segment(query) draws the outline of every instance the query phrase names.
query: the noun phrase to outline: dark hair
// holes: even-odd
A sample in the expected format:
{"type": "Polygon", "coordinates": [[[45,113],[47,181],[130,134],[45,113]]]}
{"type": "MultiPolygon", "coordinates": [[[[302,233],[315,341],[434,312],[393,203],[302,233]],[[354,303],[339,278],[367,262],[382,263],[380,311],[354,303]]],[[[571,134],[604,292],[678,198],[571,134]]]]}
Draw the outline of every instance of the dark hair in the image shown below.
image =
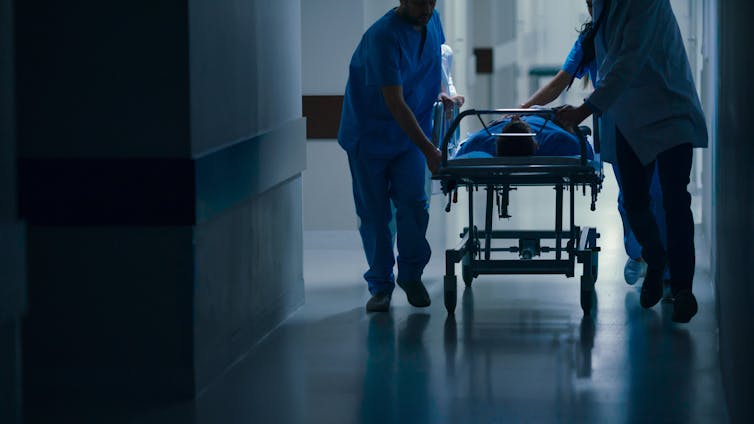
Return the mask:
{"type": "MultiPolygon", "coordinates": [[[[538,146],[536,142],[532,136],[498,136],[496,139],[496,152],[497,156],[530,156],[535,154],[538,146]]],[[[532,133],[531,127],[526,123],[517,118],[513,118],[502,130],[502,134],[527,134],[532,133]]]]}
{"type": "Polygon", "coordinates": [[[579,34],[583,34],[590,30],[593,26],[593,21],[590,20],[590,21],[583,23],[580,29],[576,29],[579,34]]]}
{"type": "MultiPolygon", "coordinates": [[[[596,32],[593,21],[590,21],[583,24],[580,30],[578,30],[583,55],[581,60],[578,65],[576,71],[572,76],[567,88],[570,89],[577,75],[583,71],[588,64],[595,60],[596,55],[594,43],[596,32]]],[[[588,84],[590,76],[588,72],[585,72],[583,80],[585,89],[588,84]]]]}

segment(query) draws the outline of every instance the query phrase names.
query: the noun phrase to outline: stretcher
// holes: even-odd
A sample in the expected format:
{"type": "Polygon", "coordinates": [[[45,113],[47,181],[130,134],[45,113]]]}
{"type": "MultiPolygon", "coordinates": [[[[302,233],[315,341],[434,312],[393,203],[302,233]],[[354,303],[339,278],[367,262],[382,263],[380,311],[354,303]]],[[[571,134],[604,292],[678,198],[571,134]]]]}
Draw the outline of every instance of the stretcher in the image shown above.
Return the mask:
{"type": "Polygon", "coordinates": [[[551,119],[555,119],[555,109],[516,109],[464,110],[448,122],[439,103],[433,115],[433,141],[442,151],[441,167],[431,177],[440,181],[443,194],[449,197],[445,210],[449,212],[459,189],[465,187],[468,192],[468,225],[463,228],[458,248],[445,250],[444,301],[448,314],[454,314],[457,301],[457,287],[456,264],[461,263],[461,277],[468,288],[478,275],[515,274],[551,274],[575,277],[575,262],[583,264],[580,286],[580,305],[585,315],[591,315],[596,305],[595,283],[598,275],[599,234],[594,227],[574,225],[575,194],[580,188],[586,198],[588,191],[593,212],[596,208],[596,202],[604,178],[602,164],[599,155],[599,136],[596,123],[593,136],[588,127],[580,127],[577,132],[581,145],[581,155],[564,157],[526,156],[510,157],[454,158],[453,153],[457,148],[460,122],[465,118],[476,117],[487,129],[484,118],[514,114],[535,114],[551,119]],[[498,218],[509,218],[510,192],[518,188],[532,186],[552,186],[555,192],[554,229],[534,230],[509,230],[493,229],[493,210],[496,205],[498,218]],[[486,191],[485,220],[481,228],[474,222],[474,192],[481,190],[486,191]],[[564,229],[564,192],[568,192],[570,214],[569,225],[564,229]],[[586,154],[589,135],[593,139],[594,158],[589,160],[586,154]],[[494,257],[504,254],[515,259],[494,257]]]}

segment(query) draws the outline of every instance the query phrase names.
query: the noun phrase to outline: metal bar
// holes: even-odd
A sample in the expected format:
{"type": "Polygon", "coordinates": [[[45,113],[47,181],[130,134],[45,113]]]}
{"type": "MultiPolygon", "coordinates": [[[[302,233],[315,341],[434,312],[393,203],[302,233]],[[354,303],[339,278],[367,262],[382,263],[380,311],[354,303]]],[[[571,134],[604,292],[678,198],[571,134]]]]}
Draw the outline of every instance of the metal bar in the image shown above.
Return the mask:
{"type": "Polygon", "coordinates": [[[570,233],[571,235],[570,240],[575,243],[576,232],[575,225],[575,187],[573,182],[571,182],[570,187],[570,233]]]}
{"type": "MultiPolygon", "coordinates": [[[[512,247],[507,247],[491,248],[490,251],[493,252],[508,252],[515,253],[520,251],[520,248],[517,246],[510,246],[512,247]]],[[[546,253],[552,252],[556,250],[556,248],[555,247],[547,246],[541,246],[540,249],[541,252],[546,253]]]]}
{"type": "MultiPolygon", "coordinates": [[[[469,216],[469,242],[474,243],[476,239],[476,234],[474,226],[474,213],[473,209],[474,197],[474,191],[472,185],[467,186],[469,199],[468,198],[469,216]]],[[[477,253],[472,251],[471,253],[473,254],[477,253]]]]}
{"type": "Polygon", "coordinates": [[[556,259],[561,261],[562,255],[561,256],[562,239],[561,235],[563,228],[563,184],[557,184],[555,188],[556,192],[556,215],[555,219],[556,239],[556,259]]]}
{"type": "Polygon", "coordinates": [[[467,244],[468,234],[467,234],[463,236],[462,235],[462,239],[457,249],[447,249],[445,253],[446,276],[451,276],[455,275],[455,264],[461,261],[463,257],[467,252],[467,244]]]}
{"type": "Polygon", "coordinates": [[[600,134],[600,130],[599,119],[596,113],[593,116],[593,141],[594,149],[595,153],[601,153],[600,134]]]}
{"type": "MultiPolygon", "coordinates": [[[[554,231],[524,230],[493,230],[491,233],[493,239],[513,239],[526,238],[549,239],[556,239],[558,234],[554,231]]],[[[569,232],[561,231],[560,236],[563,237],[567,237],[571,234],[569,232]]],[[[486,232],[479,232],[479,237],[486,237],[486,232]]]]}
{"type": "Polygon", "coordinates": [[[570,270],[571,265],[569,260],[531,260],[527,261],[519,260],[491,260],[489,261],[479,261],[474,264],[474,272],[487,275],[494,274],[567,274],[570,270]]]}
{"type": "Polygon", "coordinates": [[[487,193],[486,199],[487,203],[486,208],[485,231],[485,259],[490,260],[491,237],[492,225],[492,215],[493,197],[494,189],[492,185],[489,185],[486,187],[487,193]]]}

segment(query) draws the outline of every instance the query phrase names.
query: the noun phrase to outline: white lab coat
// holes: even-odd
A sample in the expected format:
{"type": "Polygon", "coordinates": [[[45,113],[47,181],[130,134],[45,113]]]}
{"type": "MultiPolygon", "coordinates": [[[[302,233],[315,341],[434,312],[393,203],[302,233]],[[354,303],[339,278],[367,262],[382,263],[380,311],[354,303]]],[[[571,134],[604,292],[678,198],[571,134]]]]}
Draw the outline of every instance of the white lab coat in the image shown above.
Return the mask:
{"type": "MultiPolygon", "coordinates": [[[[642,163],[649,164],[660,153],[681,144],[690,143],[695,147],[706,147],[708,134],[705,120],[678,25],[668,0],[609,0],[609,10],[603,11],[606,0],[594,0],[594,16],[599,18],[603,12],[606,18],[596,36],[595,44],[598,73],[596,86],[588,101],[606,116],[606,122],[613,122],[620,130],[642,163]]],[[[601,125],[602,133],[612,130],[606,125],[601,125]]]]}

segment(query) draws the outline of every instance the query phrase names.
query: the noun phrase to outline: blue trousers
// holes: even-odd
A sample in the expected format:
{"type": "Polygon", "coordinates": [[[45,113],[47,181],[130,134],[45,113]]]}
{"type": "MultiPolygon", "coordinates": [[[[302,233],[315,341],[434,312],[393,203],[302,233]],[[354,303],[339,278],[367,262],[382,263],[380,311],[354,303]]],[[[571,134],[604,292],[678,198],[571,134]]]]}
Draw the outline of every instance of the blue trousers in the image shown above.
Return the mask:
{"type": "Polygon", "coordinates": [[[396,260],[394,256],[392,235],[389,226],[392,217],[391,200],[395,206],[396,214],[398,280],[403,281],[420,281],[424,268],[430,259],[431,251],[426,236],[429,218],[427,197],[425,191],[425,158],[417,148],[412,147],[406,151],[390,158],[377,158],[365,156],[357,152],[348,154],[356,212],[360,220],[359,229],[369,269],[363,274],[371,294],[393,291],[395,281],[393,270],[396,260]]]}
{"type": "MultiPolygon", "coordinates": [[[[624,233],[624,247],[627,255],[631,258],[636,260],[642,257],[642,248],[629,224],[629,220],[624,206],[623,191],[624,182],[622,180],[620,170],[616,162],[613,167],[614,173],[619,187],[618,206],[618,210],[621,217],[624,233]]],[[[665,211],[663,207],[662,189],[659,179],[659,174],[656,169],[656,164],[655,169],[651,180],[649,189],[650,201],[650,207],[653,216],[657,224],[663,246],[667,246],[667,231],[665,219],[665,211]]],[[[669,280],[670,278],[669,267],[665,273],[664,279],[669,280]]]]}
{"type": "Polygon", "coordinates": [[[694,227],[693,216],[691,209],[691,196],[687,191],[692,163],[692,148],[690,144],[682,144],[659,154],[655,162],[645,166],[639,160],[621,132],[617,130],[616,139],[616,147],[618,164],[623,182],[624,205],[630,226],[642,248],[642,256],[650,267],[658,266],[666,261],[672,274],[671,287],[674,294],[681,290],[691,290],[695,266],[694,227]],[[662,243],[659,227],[650,208],[650,184],[654,174],[658,175],[662,190],[663,205],[666,217],[667,239],[666,248],[662,243]]]}

